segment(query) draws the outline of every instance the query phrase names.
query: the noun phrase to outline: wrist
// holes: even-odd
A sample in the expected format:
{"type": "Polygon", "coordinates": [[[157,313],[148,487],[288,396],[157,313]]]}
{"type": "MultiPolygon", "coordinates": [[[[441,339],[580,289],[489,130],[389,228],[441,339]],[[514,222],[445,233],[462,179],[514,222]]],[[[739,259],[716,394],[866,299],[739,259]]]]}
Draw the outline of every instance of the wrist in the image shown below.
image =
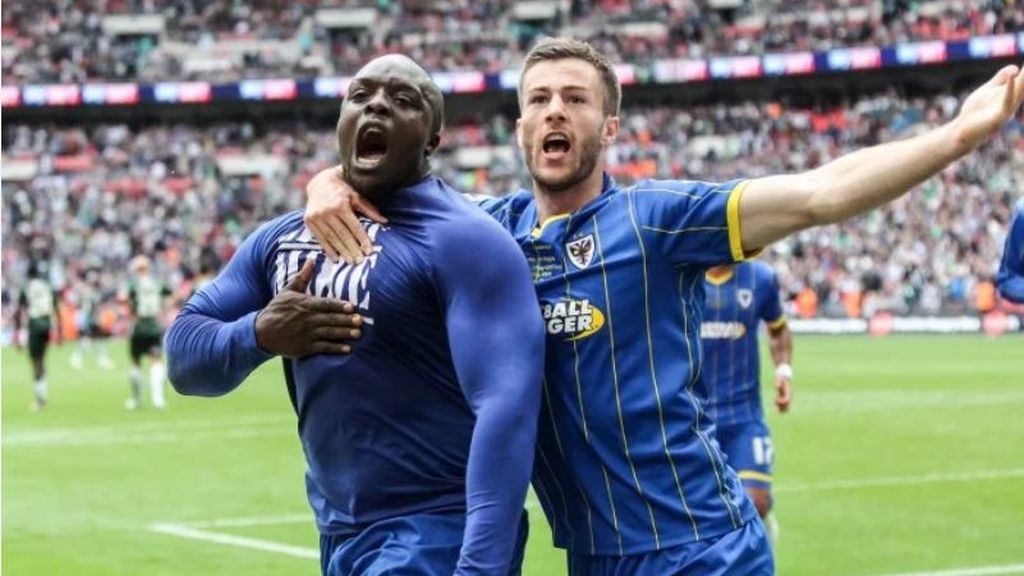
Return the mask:
{"type": "Polygon", "coordinates": [[[973,151],[979,143],[974,141],[967,129],[963,126],[959,118],[954,118],[953,120],[945,124],[937,131],[941,140],[941,144],[936,150],[947,164],[959,159],[973,151]]]}
{"type": "Polygon", "coordinates": [[[792,380],[794,375],[793,369],[789,363],[781,363],[776,366],[775,371],[775,375],[777,379],[781,379],[792,380]]]}

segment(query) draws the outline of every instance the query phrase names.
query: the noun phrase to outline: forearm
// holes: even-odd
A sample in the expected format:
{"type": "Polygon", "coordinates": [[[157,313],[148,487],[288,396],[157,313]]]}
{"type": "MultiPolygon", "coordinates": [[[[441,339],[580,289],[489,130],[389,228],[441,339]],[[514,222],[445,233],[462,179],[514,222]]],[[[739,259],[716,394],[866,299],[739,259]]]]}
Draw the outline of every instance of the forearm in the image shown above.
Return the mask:
{"type": "Polygon", "coordinates": [[[770,351],[775,366],[779,366],[785,364],[791,364],[792,358],[792,335],[787,325],[778,330],[770,332],[770,351]]]}
{"type": "Polygon", "coordinates": [[[843,221],[894,200],[964,155],[970,150],[958,142],[953,125],[947,124],[915,137],[870,147],[848,154],[811,171],[810,178],[814,185],[809,208],[813,225],[822,225],[843,221]]]}
{"type": "Polygon", "coordinates": [[[508,403],[503,406],[488,406],[479,411],[472,439],[467,470],[467,518],[462,548],[456,574],[462,576],[504,574],[510,570],[508,564],[513,555],[527,489],[531,475],[536,434],[536,417],[529,408],[523,409],[529,402],[524,400],[524,404],[508,403]]]}
{"type": "Polygon", "coordinates": [[[750,180],[740,200],[742,248],[746,251],[758,250],[799,230],[846,220],[892,201],[933,175],[967,152],[958,142],[953,126],[948,124],[915,137],[862,149],[843,156],[812,170],[796,174],[771,176],[750,180]]]}
{"type": "Polygon", "coordinates": [[[258,366],[271,357],[256,344],[254,324],[257,312],[253,312],[233,321],[227,322],[204,315],[186,306],[170,327],[166,339],[169,378],[175,390],[184,395],[215,396],[226,394],[235,388],[258,366]]]}

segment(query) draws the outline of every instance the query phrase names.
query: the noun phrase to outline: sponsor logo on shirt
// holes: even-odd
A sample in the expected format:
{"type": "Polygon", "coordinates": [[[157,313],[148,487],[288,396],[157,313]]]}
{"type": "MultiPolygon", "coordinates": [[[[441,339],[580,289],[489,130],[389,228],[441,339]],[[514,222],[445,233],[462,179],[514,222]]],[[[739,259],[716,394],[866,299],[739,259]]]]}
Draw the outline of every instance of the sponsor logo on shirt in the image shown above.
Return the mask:
{"type": "Polygon", "coordinates": [[[703,322],[701,326],[701,338],[706,339],[741,339],[747,332],[746,326],[742,323],[738,322],[703,322]]]}
{"type": "Polygon", "coordinates": [[[589,299],[568,299],[542,305],[542,313],[548,334],[554,336],[565,336],[565,341],[575,341],[591,336],[602,328],[605,323],[605,315],[601,310],[591,304],[589,299]]]}

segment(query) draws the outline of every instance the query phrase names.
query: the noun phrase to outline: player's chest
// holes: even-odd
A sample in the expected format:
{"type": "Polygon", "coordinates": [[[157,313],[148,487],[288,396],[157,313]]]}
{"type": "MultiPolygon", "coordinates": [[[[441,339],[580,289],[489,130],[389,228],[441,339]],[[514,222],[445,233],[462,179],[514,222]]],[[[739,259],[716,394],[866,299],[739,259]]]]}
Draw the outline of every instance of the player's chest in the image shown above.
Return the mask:
{"type": "Polygon", "coordinates": [[[705,284],[705,318],[727,318],[731,320],[736,320],[746,323],[755,323],[758,316],[758,304],[755,292],[752,286],[745,286],[741,283],[733,281],[723,285],[716,285],[712,283],[705,284]]]}
{"type": "MultiPolygon", "coordinates": [[[[564,223],[552,224],[518,239],[530,268],[550,344],[565,344],[575,349],[592,340],[610,327],[613,312],[621,314],[626,310],[641,310],[644,305],[645,289],[651,289],[664,274],[658,269],[659,261],[646,262],[637,237],[593,219],[575,227],[564,223]]],[[[608,339],[595,338],[604,343],[608,339]]]]}
{"type": "Polygon", "coordinates": [[[404,321],[403,316],[421,316],[427,313],[426,304],[437,302],[430,290],[429,279],[416,244],[401,234],[375,224],[367,229],[373,241],[373,252],[360,263],[334,262],[327,258],[320,246],[310,238],[287,238],[279,240],[273,254],[272,281],[274,294],[278,294],[293,282],[307,260],[313,259],[314,271],[305,293],[316,296],[346,301],[354,304],[369,326],[380,322],[400,324],[404,321]]]}

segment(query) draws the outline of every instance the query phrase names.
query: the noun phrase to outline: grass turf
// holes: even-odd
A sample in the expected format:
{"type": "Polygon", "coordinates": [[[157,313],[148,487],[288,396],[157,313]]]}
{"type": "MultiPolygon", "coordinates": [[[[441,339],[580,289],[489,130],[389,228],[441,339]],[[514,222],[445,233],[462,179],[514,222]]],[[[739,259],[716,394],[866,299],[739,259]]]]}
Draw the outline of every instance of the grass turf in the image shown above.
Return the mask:
{"type": "MultiPolygon", "coordinates": [[[[100,370],[91,359],[82,372],[70,369],[69,346],[54,348],[49,359],[51,404],[43,413],[30,413],[30,367],[25,353],[4,348],[2,358],[3,505],[2,567],[11,575],[121,575],[318,574],[317,539],[305,501],[302,478],[304,464],[278,364],[267,364],[236,392],[219,400],[184,398],[170,393],[170,410],[126,412],[127,362],[123,343],[114,343],[115,370],[100,370]],[[199,532],[200,541],[153,531],[158,523],[199,532]],[[209,539],[278,544],[285,550],[267,551],[214,542],[209,539]]],[[[810,575],[863,576],[1002,566],[978,574],[1024,574],[1024,551],[1024,418],[1024,337],[825,337],[797,336],[795,345],[796,393],[791,415],[770,414],[776,457],[776,510],[783,531],[777,550],[779,573],[788,576],[810,575]]],[[[525,575],[564,574],[564,552],[553,549],[542,513],[534,508],[525,575]]]]}

